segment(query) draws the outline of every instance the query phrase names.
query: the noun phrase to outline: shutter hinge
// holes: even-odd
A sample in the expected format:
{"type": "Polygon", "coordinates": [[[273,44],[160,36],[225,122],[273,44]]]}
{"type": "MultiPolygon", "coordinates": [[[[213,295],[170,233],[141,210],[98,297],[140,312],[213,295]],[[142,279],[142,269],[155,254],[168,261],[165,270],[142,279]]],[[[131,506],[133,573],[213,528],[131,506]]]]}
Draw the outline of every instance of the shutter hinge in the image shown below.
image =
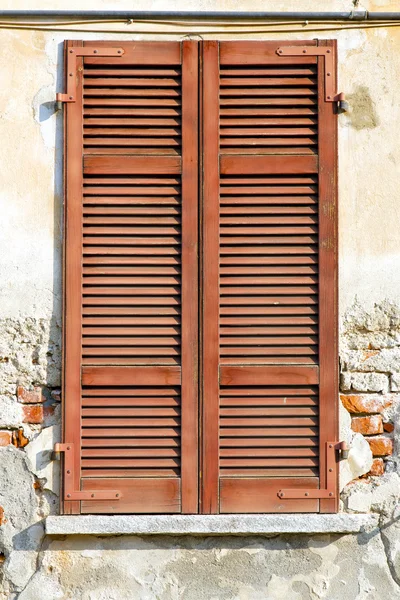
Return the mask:
{"type": "Polygon", "coordinates": [[[347,109],[347,104],[343,93],[338,94],[335,89],[335,72],[334,53],[331,48],[319,46],[285,46],[277,48],[276,53],[280,56],[302,56],[307,55],[324,57],[325,61],[325,100],[329,102],[337,102],[339,105],[339,109],[344,113],[347,109]]]}
{"type": "Polygon", "coordinates": [[[81,47],[75,46],[67,50],[66,70],[67,86],[67,91],[65,94],[61,93],[56,93],[56,99],[57,107],[60,108],[60,103],[65,102],[76,102],[76,85],[77,65],[76,58],[82,56],[89,56],[118,57],[124,54],[123,48],[103,48],[81,47]]]}
{"type": "Polygon", "coordinates": [[[306,498],[315,499],[332,499],[336,498],[337,481],[336,480],[337,467],[336,452],[339,451],[339,460],[344,459],[348,457],[348,447],[346,442],[327,442],[325,455],[326,461],[326,488],[318,489],[280,489],[277,494],[280,499],[302,499],[306,498]]]}
{"type": "Polygon", "coordinates": [[[64,452],[64,501],[81,500],[118,500],[122,497],[122,493],[117,490],[113,491],[107,490],[83,491],[73,489],[74,475],[74,444],[70,443],[56,443],[54,449],[52,458],[56,460],[60,460],[60,453],[64,452]]]}

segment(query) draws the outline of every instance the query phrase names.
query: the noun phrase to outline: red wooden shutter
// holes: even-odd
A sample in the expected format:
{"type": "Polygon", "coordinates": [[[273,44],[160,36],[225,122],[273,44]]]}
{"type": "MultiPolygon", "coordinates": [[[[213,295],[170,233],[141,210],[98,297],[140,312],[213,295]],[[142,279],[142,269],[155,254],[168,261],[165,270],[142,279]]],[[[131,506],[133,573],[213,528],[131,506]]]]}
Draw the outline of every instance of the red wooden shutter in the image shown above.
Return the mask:
{"type": "MultiPolygon", "coordinates": [[[[277,48],[289,46],[316,47],[316,41],[300,42],[204,42],[203,56],[204,240],[203,369],[204,373],[202,512],[330,512],[336,509],[336,500],[312,498],[311,490],[327,487],[327,442],[337,440],[336,230],[336,121],[334,104],[326,100],[324,56],[278,56],[277,48]],[[298,499],[278,498],[279,489],[300,490],[298,499]]],[[[334,52],[334,42],[325,43],[334,52]]]]}
{"type": "Polygon", "coordinates": [[[67,42],[66,47],[66,75],[70,96],[66,101],[66,203],[64,396],[65,400],[64,433],[66,464],[64,507],[65,513],[162,513],[197,512],[198,486],[197,451],[197,381],[198,275],[197,258],[198,170],[198,43],[186,41],[182,43],[156,42],[67,42]]]}

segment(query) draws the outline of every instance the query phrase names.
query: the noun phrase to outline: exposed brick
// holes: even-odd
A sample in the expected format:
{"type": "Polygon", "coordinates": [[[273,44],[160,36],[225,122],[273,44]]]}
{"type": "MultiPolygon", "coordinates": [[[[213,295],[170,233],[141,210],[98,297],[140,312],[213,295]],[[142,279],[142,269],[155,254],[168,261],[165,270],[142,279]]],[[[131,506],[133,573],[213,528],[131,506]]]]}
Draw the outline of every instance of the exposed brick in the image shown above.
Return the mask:
{"type": "Polygon", "coordinates": [[[383,412],[383,410],[391,405],[393,401],[393,397],[389,394],[352,394],[348,395],[342,394],[340,397],[343,405],[349,412],[354,414],[359,413],[365,413],[370,414],[383,412]]]}
{"type": "Polygon", "coordinates": [[[11,431],[3,430],[5,431],[0,431],[0,446],[6,446],[12,443],[12,433],[11,431]]]}
{"type": "Polygon", "coordinates": [[[370,446],[373,456],[387,456],[393,454],[393,440],[390,438],[382,436],[377,436],[375,437],[366,438],[370,446]]]}
{"type": "Polygon", "coordinates": [[[42,423],[44,418],[43,411],[43,405],[27,405],[23,407],[23,412],[24,416],[23,421],[24,423],[37,424],[42,423]]]}
{"type": "Polygon", "coordinates": [[[351,429],[357,433],[360,433],[364,435],[371,435],[383,433],[383,423],[381,415],[370,415],[372,416],[358,417],[353,417],[351,424],[351,429]]]}
{"type": "Polygon", "coordinates": [[[383,423],[383,427],[385,432],[392,433],[394,430],[394,424],[390,422],[385,422],[387,423],[383,423]]]}
{"type": "Polygon", "coordinates": [[[13,437],[12,442],[14,446],[21,448],[25,447],[29,442],[29,439],[25,437],[25,436],[22,429],[17,429],[19,430],[13,431],[13,437]]]}
{"type": "Polygon", "coordinates": [[[55,407],[54,405],[50,405],[48,406],[44,406],[43,408],[44,418],[47,418],[53,416],[55,412],[55,407]]]}
{"type": "Polygon", "coordinates": [[[0,526],[1,526],[8,521],[7,520],[4,515],[4,510],[2,506],[0,506],[0,526]]]}
{"type": "Polygon", "coordinates": [[[38,387],[33,388],[33,390],[28,390],[21,386],[17,386],[17,395],[18,401],[24,404],[33,404],[42,403],[46,400],[42,392],[42,388],[38,387]]]}
{"type": "Polygon", "coordinates": [[[373,461],[371,468],[368,474],[368,475],[375,476],[379,476],[384,474],[385,468],[384,462],[382,458],[375,458],[373,461]]]}

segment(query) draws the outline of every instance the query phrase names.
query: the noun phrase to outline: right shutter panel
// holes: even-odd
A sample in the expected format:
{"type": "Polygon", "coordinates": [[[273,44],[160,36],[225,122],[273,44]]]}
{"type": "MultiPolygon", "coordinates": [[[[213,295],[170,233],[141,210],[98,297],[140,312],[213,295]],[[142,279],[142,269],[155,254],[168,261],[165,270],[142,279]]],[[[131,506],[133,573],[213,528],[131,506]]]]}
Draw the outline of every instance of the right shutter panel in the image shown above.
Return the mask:
{"type": "Polygon", "coordinates": [[[205,356],[205,429],[211,439],[206,440],[204,462],[205,482],[203,505],[209,512],[313,512],[334,510],[334,502],[311,499],[281,500],[276,493],[282,488],[312,489],[325,486],[325,442],[335,439],[335,284],[335,254],[331,228],[335,210],[332,200],[334,187],[323,189],[327,178],[334,182],[333,155],[327,156],[327,144],[320,144],[330,130],[330,145],[335,148],[333,104],[325,102],[323,92],[323,63],[315,56],[295,58],[277,56],[278,43],[250,42],[209,43],[204,48],[204,75],[212,89],[204,92],[205,130],[216,132],[214,141],[204,137],[205,189],[205,233],[210,227],[219,240],[218,246],[205,235],[205,348],[209,335],[217,335],[217,350],[211,356],[205,356]],[[328,276],[326,252],[334,256],[328,276]],[[212,463],[211,452],[217,452],[218,464],[212,463]],[[321,355],[327,351],[331,359],[329,363],[321,355]],[[213,101],[218,107],[218,111],[211,110],[213,101]],[[323,279],[320,274],[321,266],[325,267],[323,279]]]}

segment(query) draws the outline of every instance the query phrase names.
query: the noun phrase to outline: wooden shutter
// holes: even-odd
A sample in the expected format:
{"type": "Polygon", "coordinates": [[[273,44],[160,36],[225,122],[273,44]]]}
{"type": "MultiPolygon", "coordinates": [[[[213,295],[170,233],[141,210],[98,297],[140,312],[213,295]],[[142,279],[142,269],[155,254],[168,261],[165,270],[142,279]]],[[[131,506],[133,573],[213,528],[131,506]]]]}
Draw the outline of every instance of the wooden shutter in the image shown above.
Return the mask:
{"type": "MultiPolygon", "coordinates": [[[[335,72],[325,74],[324,56],[278,56],[279,46],[314,48],[318,42],[204,42],[203,59],[204,240],[203,367],[203,471],[202,512],[333,512],[336,508],[336,500],[312,498],[308,491],[327,487],[327,442],[337,440],[336,232],[336,125],[335,104],[326,100],[325,77],[335,78],[335,72]],[[278,498],[279,489],[300,490],[298,499],[278,498]]],[[[334,42],[321,42],[333,52],[334,42]]]]}
{"type": "Polygon", "coordinates": [[[162,513],[197,512],[198,493],[197,444],[198,437],[197,376],[198,268],[197,244],[198,186],[198,42],[70,42],[66,44],[66,84],[75,91],[66,100],[66,213],[64,344],[64,451],[73,452],[66,475],[65,513],[162,513]],[[114,56],[107,55],[107,49],[114,49],[114,56]]]}
{"type": "Polygon", "coordinates": [[[70,42],[66,43],[65,177],[66,199],[64,333],[64,513],[197,513],[199,488],[198,454],[201,442],[200,512],[333,512],[337,506],[335,498],[318,498],[318,490],[332,489],[326,444],[337,439],[336,227],[336,107],[327,94],[327,79],[337,80],[333,67],[328,74],[320,48],[336,54],[333,42],[203,42],[201,61],[197,42],[70,42]],[[198,189],[202,189],[202,290],[198,284],[198,189]],[[199,296],[201,300],[202,360],[198,357],[199,296]],[[199,436],[198,366],[201,370],[201,440],[199,436]],[[286,498],[277,496],[280,489],[290,491],[286,498]],[[199,103],[199,66],[202,78],[199,103]],[[294,56],[291,47],[305,54],[294,56]]]}

